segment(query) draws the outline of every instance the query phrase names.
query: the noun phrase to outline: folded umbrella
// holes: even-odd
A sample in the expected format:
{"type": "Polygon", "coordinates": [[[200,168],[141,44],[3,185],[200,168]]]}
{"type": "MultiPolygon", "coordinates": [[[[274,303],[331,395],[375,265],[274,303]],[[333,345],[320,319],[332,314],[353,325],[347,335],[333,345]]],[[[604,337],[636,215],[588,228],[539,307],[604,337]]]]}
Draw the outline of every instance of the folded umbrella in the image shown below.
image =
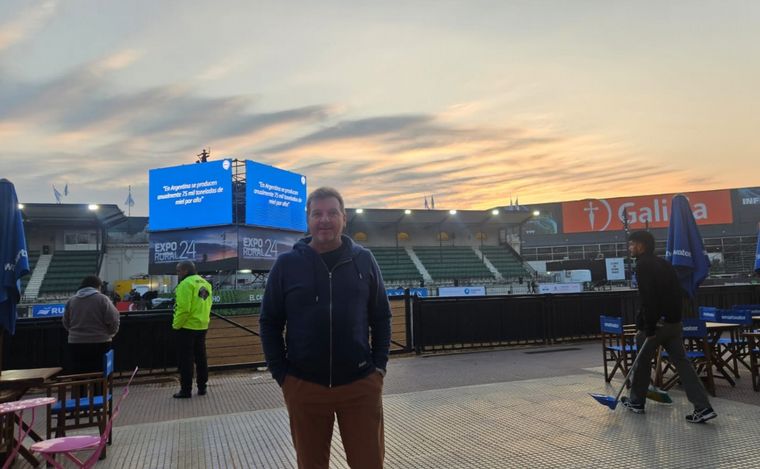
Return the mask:
{"type": "Polygon", "coordinates": [[[695,298],[697,288],[709,274],[710,262],[705,250],[702,237],[699,231],[688,199],[683,195],[677,195],[672,199],[671,211],[666,250],[666,258],[673,265],[677,272],[681,286],[691,299],[695,298]]]}
{"type": "Polygon", "coordinates": [[[0,234],[0,266],[2,266],[2,273],[0,279],[0,326],[14,335],[17,314],[16,306],[20,299],[20,278],[29,273],[29,264],[22,218],[14,186],[8,179],[0,179],[0,234]]]}

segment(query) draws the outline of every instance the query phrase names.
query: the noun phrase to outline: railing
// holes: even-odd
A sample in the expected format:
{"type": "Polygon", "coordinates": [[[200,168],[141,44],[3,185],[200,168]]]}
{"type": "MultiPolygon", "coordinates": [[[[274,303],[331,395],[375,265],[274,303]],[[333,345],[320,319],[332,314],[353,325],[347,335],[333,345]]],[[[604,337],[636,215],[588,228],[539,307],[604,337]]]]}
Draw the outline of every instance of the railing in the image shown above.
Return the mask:
{"type": "MultiPolygon", "coordinates": [[[[613,291],[609,292],[595,292],[561,295],[522,295],[444,298],[440,297],[415,298],[413,306],[413,346],[416,353],[512,345],[537,344],[550,344],[568,341],[590,339],[599,337],[599,315],[621,316],[626,323],[633,323],[639,304],[638,293],[634,291],[613,291]]],[[[697,301],[690,304],[687,317],[696,317],[696,305],[728,308],[734,304],[750,303],[760,301],[760,286],[756,285],[740,286],[704,287],[699,290],[697,301]]]]}
{"type": "MultiPolygon", "coordinates": [[[[633,323],[638,306],[638,294],[634,291],[612,291],[557,295],[518,295],[446,298],[440,297],[412,299],[408,296],[391,299],[392,319],[391,353],[424,352],[522,344],[550,344],[598,337],[600,315],[622,316],[626,323],[633,323]]],[[[159,373],[174,372],[176,365],[175,337],[171,328],[172,310],[149,310],[123,314],[119,333],[114,339],[117,371],[131,370],[137,365],[147,372],[159,373]]],[[[258,330],[258,310],[260,303],[214,304],[206,343],[211,368],[248,368],[265,365],[258,330]],[[225,315],[219,312],[231,310],[251,314],[225,315]]],[[[5,338],[2,369],[17,369],[59,366],[65,362],[67,336],[59,318],[40,319],[24,318],[18,320],[15,336],[5,338]]],[[[729,308],[734,304],[760,304],[760,285],[700,287],[697,305],[729,308]]]]}
{"type": "MultiPolygon", "coordinates": [[[[122,314],[119,331],[113,341],[117,371],[130,370],[139,365],[142,371],[149,373],[159,373],[174,372],[176,368],[176,355],[175,336],[171,327],[173,311],[168,309],[137,311],[122,314]]],[[[209,365],[210,369],[249,368],[266,365],[259,335],[258,314],[260,302],[242,303],[214,304],[206,342],[209,365]],[[249,310],[252,314],[237,314],[233,316],[226,316],[219,311],[249,310]]],[[[40,319],[24,318],[18,320],[16,335],[5,339],[2,369],[18,369],[60,366],[66,362],[67,336],[60,317],[40,319]]],[[[409,299],[391,300],[393,316],[391,353],[411,352],[410,330],[406,326],[409,320],[409,299]]]]}

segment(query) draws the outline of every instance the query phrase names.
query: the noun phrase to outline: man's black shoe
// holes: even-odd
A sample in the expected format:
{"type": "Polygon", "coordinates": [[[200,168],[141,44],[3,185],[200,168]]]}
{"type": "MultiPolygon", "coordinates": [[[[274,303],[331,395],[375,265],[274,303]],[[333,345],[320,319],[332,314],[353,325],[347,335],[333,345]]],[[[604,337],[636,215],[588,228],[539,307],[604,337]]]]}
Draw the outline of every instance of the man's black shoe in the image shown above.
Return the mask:
{"type": "Polygon", "coordinates": [[[207,390],[205,386],[203,387],[199,387],[197,393],[200,396],[206,395],[207,391],[207,390]]]}
{"type": "Polygon", "coordinates": [[[718,416],[714,410],[710,407],[700,410],[695,409],[693,413],[686,416],[685,418],[687,422],[694,423],[703,423],[718,416]]]}
{"type": "Polygon", "coordinates": [[[191,398],[191,394],[192,393],[188,392],[181,391],[176,393],[172,396],[174,397],[172,398],[181,399],[191,398]]]}
{"type": "Polygon", "coordinates": [[[625,408],[634,413],[639,414],[644,414],[645,410],[644,405],[640,404],[636,404],[632,402],[628,397],[624,396],[621,399],[621,403],[625,408]]]}

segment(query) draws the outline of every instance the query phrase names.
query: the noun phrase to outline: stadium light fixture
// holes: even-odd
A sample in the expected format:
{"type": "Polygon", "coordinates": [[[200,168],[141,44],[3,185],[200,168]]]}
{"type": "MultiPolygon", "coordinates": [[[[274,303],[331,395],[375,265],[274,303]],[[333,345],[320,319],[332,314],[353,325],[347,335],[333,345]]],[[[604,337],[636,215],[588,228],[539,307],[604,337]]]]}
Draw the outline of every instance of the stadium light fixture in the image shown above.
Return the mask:
{"type": "Polygon", "coordinates": [[[538,210],[534,210],[532,213],[532,214],[534,217],[538,217],[540,215],[540,211],[538,210]]]}
{"type": "Polygon", "coordinates": [[[405,209],[404,212],[407,215],[411,214],[413,212],[409,209],[405,209]]]}
{"type": "Polygon", "coordinates": [[[23,210],[24,209],[24,205],[21,203],[20,202],[17,206],[19,210],[23,210]]]}
{"type": "Polygon", "coordinates": [[[95,211],[99,209],[99,206],[96,204],[90,204],[89,203],[88,208],[91,211],[95,211]]]}
{"type": "Polygon", "coordinates": [[[492,210],[492,215],[497,215],[499,214],[499,210],[497,209],[492,210]]]}
{"type": "Polygon", "coordinates": [[[457,212],[457,210],[453,209],[448,212],[452,215],[455,215],[457,212]]]}
{"type": "Polygon", "coordinates": [[[358,214],[362,214],[363,213],[363,209],[359,208],[354,211],[358,214]]]}

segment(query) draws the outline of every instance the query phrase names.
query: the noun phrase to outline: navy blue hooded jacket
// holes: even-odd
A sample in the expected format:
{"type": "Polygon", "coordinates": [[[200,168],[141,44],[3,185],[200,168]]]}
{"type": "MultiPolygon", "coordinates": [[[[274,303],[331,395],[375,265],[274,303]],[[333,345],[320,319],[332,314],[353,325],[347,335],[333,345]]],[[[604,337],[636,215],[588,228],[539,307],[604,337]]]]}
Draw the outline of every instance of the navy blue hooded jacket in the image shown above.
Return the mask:
{"type": "Polygon", "coordinates": [[[292,250],[279,256],[269,274],[260,314],[260,333],[266,359],[273,377],[281,385],[286,374],[329,387],[350,383],[366,376],[377,368],[385,370],[387,364],[391,332],[391,312],[379,268],[371,252],[344,235],[342,254],[331,272],[317,251],[309,246],[310,237],[300,240],[292,250]],[[283,329],[286,333],[283,341],[283,329]]]}

